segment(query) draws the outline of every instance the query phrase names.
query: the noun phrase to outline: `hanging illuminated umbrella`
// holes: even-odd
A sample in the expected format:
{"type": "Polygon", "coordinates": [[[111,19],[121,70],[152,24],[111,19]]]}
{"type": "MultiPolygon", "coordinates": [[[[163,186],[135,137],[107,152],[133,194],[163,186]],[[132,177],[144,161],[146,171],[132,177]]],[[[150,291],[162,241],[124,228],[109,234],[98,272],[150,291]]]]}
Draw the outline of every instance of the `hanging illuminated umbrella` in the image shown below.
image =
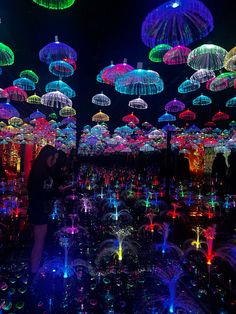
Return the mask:
{"type": "Polygon", "coordinates": [[[139,124],[139,120],[137,116],[136,116],[132,113],[128,115],[127,115],[122,118],[122,121],[128,124],[129,123],[131,122],[135,124],[135,125],[139,124]]]}
{"type": "Polygon", "coordinates": [[[99,123],[100,122],[107,122],[109,121],[109,117],[108,115],[104,113],[100,110],[99,112],[92,116],[92,121],[99,123]]]}
{"type": "Polygon", "coordinates": [[[35,90],[36,86],[35,88],[35,83],[31,80],[27,78],[19,78],[13,81],[13,85],[18,87],[26,91],[31,91],[35,90]]]}
{"type": "Polygon", "coordinates": [[[36,84],[38,83],[39,79],[38,75],[33,71],[31,70],[24,70],[20,72],[20,78],[26,78],[32,81],[36,84]]]}
{"type": "Polygon", "coordinates": [[[59,115],[62,117],[68,117],[75,116],[76,114],[76,110],[70,106],[67,106],[63,107],[61,110],[60,108],[59,115]]]}
{"type": "Polygon", "coordinates": [[[57,61],[55,61],[51,62],[49,66],[49,70],[53,75],[61,77],[68,77],[73,75],[74,73],[74,67],[69,63],[65,61],[61,60],[57,61]]]}
{"type": "Polygon", "coordinates": [[[188,109],[189,110],[186,110],[179,114],[179,118],[183,120],[190,121],[195,120],[196,118],[196,114],[192,111],[188,109]]]}
{"type": "Polygon", "coordinates": [[[39,5],[45,8],[55,10],[61,10],[66,9],[70,7],[74,4],[75,0],[34,0],[32,1],[39,5]]]}
{"type": "Polygon", "coordinates": [[[11,86],[9,87],[4,89],[2,93],[3,97],[8,98],[12,100],[19,101],[21,102],[26,101],[27,97],[28,97],[25,91],[22,89],[16,86],[11,86]]]}
{"type": "Polygon", "coordinates": [[[77,54],[75,50],[71,47],[64,43],[58,41],[58,37],[56,35],[55,37],[55,42],[50,43],[41,49],[39,53],[39,59],[43,62],[49,64],[54,61],[63,60],[66,58],[68,58],[74,61],[78,60],[77,59],[77,54]]]}
{"type": "Polygon", "coordinates": [[[213,121],[209,121],[204,124],[206,127],[215,127],[216,125],[213,121]]]}
{"type": "Polygon", "coordinates": [[[232,48],[226,55],[224,61],[224,68],[228,71],[236,71],[236,47],[232,48]]]}
{"type": "Polygon", "coordinates": [[[227,107],[236,107],[236,97],[234,97],[228,100],[227,101],[225,105],[227,107]]]}
{"type": "Polygon", "coordinates": [[[166,53],[173,47],[167,44],[159,44],[150,50],[149,55],[149,59],[153,62],[163,62],[163,58],[166,53]]]}
{"type": "Polygon", "coordinates": [[[130,101],[129,100],[128,106],[132,108],[139,109],[146,109],[148,108],[148,104],[140,97],[137,97],[139,98],[134,99],[130,101]]]}
{"type": "Polygon", "coordinates": [[[127,58],[126,60],[125,58],[123,63],[114,65],[115,66],[108,67],[102,71],[101,77],[103,82],[110,85],[115,85],[116,80],[122,77],[127,73],[135,69],[127,63],[127,58]]]}
{"type": "Polygon", "coordinates": [[[2,43],[0,43],[0,66],[8,66],[13,64],[14,62],[14,54],[12,50],[6,45],[2,43]]]}
{"type": "Polygon", "coordinates": [[[183,94],[193,92],[199,89],[200,87],[200,82],[198,81],[191,81],[188,79],[187,79],[182,83],[180,84],[178,88],[178,92],[183,94]]]}
{"type": "Polygon", "coordinates": [[[201,95],[192,100],[193,105],[200,106],[208,105],[212,103],[212,102],[211,98],[202,94],[201,95]]]}
{"type": "Polygon", "coordinates": [[[97,76],[96,75],[96,80],[100,83],[104,83],[104,82],[102,78],[103,71],[114,66],[114,64],[112,60],[111,63],[109,66],[107,66],[101,70],[97,76]]]}
{"type": "Polygon", "coordinates": [[[199,69],[201,70],[197,70],[190,78],[190,81],[199,81],[200,83],[204,83],[208,81],[213,78],[215,78],[215,74],[213,70],[199,69]]]}
{"type": "Polygon", "coordinates": [[[163,58],[164,63],[170,65],[176,65],[183,64],[187,63],[187,59],[189,54],[191,51],[191,49],[187,48],[188,47],[177,45],[179,46],[174,47],[166,52],[166,53],[163,58]]]}
{"type": "Polygon", "coordinates": [[[18,127],[23,124],[23,120],[21,118],[17,117],[13,117],[9,119],[8,120],[8,124],[14,127],[18,127]]]}
{"type": "Polygon", "coordinates": [[[176,117],[173,115],[166,112],[166,113],[161,116],[158,118],[158,122],[167,122],[176,121],[176,117]]]}
{"type": "Polygon", "coordinates": [[[30,96],[29,96],[26,101],[27,103],[32,104],[41,104],[41,97],[35,94],[30,96]]]}
{"type": "Polygon", "coordinates": [[[164,84],[158,73],[154,71],[150,70],[146,70],[142,69],[142,63],[138,63],[138,68],[125,74],[125,75],[116,81],[115,86],[116,91],[117,91],[123,94],[136,95],[151,95],[156,94],[162,92],[164,88],[164,84]]]}
{"type": "Polygon", "coordinates": [[[46,106],[51,107],[61,108],[65,106],[72,106],[72,102],[67,96],[62,93],[58,91],[54,91],[56,92],[51,92],[44,94],[41,98],[41,103],[46,106]]]}
{"type": "Polygon", "coordinates": [[[62,88],[69,87],[69,85],[61,80],[55,80],[57,81],[52,81],[47,84],[46,83],[45,90],[46,92],[61,91],[62,88]]]}
{"type": "Polygon", "coordinates": [[[218,70],[224,67],[223,66],[224,59],[227,53],[227,51],[223,48],[219,46],[212,44],[204,44],[192,50],[188,56],[188,58],[187,62],[189,66],[195,70],[205,69],[210,70],[218,70]]]}
{"type": "Polygon", "coordinates": [[[179,112],[185,109],[185,104],[182,102],[178,100],[177,101],[175,97],[174,100],[169,101],[165,106],[165,110],[169,112],[179,112]]]}
{"type": "Polygon", "coordinates": [[[214,115],[212,119],[213,122],[218,121],[222,120],[220,121],[228,120],[230,118],[229,115],[223,112],[220,111],[214,115]]]}
{"type": "Polygon", "coordinates": [[[102,91],[100,94],[97,94],[92,97],[92,103],[97,105],[100,106],[107,106],[111,105],[111,101],[109,97],[108,98],[105,94],[104,95],[102,91]]]}
{"type": "Polygon", "coordinates": [[[31,114],[30,113],[30,118],[31,120],[36,119],[44,118],[45,120],[46,116],[46,115],[41,112],[37,109],[36,111],[31,114]]]}
{"type": "Polygon", "coordinates": [[[16,108],[8,102],[10,101],[8,99],[6,103],[0,103],[0,119],[5,119],[7,120],[13,117],[19,117],[20,115],[16,108]]]}
{"type": "Polygon", "coordinates": [[[152,48],[158,44],[168,44],[174,46],[179,45],[183,45],[187,46],[192,43],[205,37],[213,30],[213,17],[208,9],[201,1],[195,0],[172,0],[163,3],[147,15],[142,25],[142,40],[145,45],[152,48]]]}

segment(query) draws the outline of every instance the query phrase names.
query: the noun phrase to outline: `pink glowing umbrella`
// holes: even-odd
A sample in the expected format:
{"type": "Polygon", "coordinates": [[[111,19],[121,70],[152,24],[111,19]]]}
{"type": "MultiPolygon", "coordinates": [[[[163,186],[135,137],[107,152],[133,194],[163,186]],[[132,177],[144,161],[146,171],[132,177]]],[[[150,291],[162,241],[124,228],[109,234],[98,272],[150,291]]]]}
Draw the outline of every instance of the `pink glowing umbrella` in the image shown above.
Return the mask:
{"type": "Polygon", "coordinates": [[[191,51],[191,49],[187,48],[188,47],[177,45],[179,46],[174,47],[166,52],[163,59],[164,63],[168,64],[169,65],[174,65],[183,64],[187,63],[187,59],[189,54],[191,51]]]}
{"type": "Polygon", "coordinates": [[[123,122],[128,123],[132,122],[133,123],[136,125],[139,124],[139,120],[132,112],[131,114],[124,116],[122,119],[123,122]]]}

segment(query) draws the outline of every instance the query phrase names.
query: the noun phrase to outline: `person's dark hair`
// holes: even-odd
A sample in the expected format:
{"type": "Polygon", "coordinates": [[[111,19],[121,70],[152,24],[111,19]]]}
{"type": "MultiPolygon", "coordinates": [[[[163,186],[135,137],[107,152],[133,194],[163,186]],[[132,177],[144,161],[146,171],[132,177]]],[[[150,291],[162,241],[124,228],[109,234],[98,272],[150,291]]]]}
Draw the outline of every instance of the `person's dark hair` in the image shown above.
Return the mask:
{"type": "Polygon", "coordinates": [[[57,153],[57,149],[50,145],[47,145],[43,147],[34,161],[31,169],[28,182],[28,186],[30,185],[31,181],[34,181],[36,177],[37,178],[43,178],[47,176],[48,172],[48,168],[47,161],[48,157],[53,156],[57,153]]]}
{"type": "Polygon", "coordinates": [[[61,150],[59,150],[57,151],[58,155],[58,156],[55,166],[56,169],[60,169],[65,167],[66,165],[67,160],[67,156],[65,152],[61,150]]]}

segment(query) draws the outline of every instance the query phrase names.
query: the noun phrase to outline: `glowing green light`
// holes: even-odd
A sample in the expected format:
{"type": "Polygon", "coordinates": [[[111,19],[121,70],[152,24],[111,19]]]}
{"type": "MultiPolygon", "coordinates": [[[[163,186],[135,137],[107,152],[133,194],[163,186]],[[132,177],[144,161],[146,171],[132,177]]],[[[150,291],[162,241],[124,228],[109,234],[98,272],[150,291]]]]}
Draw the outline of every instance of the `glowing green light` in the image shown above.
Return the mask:
{"type": "Polygon", "coordinates": [[[74,4],[75,0],[34,0],[32,1],[39,5],[48,9],[57,10],[61,10],[66,9],[70,7],[74,4]]]}
{"type": "Polygon", "coordinates": [[[0,43],[0,66],[8,66],[13,64],[14,62],[14,54],[13,52],[9,47],[2,43],[0,43]]]}

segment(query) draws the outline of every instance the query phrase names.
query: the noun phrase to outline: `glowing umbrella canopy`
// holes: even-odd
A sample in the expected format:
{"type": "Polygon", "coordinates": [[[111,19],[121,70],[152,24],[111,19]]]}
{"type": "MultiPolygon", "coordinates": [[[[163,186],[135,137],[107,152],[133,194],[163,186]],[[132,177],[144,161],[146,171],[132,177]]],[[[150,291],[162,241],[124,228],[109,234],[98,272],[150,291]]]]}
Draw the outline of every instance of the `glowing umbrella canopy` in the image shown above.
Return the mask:
{"type": "Polygon", "coordinates": [[[158,44],[168,44],[174,46],[179,45],[183,45],[187,46],[197,40],[204,38],[213,28],[213,17],[208,9],[201,1],[195,0],[173,0],[163,3],[147,15],[142,25],[142,40],[145,45],[152,48],[158,44]]]}
{"type": "Polygon", "coordinates": [[[133,70],[134,70],[134,68],[128,64],[126,59],[124,59],[124,62],[120,64],[117,64],[113,66],[108,67],[102,71],[101,77],[103,82],[110,85],[115,85],[115,83],[116,81],[127,73],[133,70]]]}
{"type": "Polygon", "coordinates": [[[35,84],[38,83],[39,79],[38,75],[35,72],[31,70],[24,70],[20,72],[20,77],[22,78],[26,78],[34,82],[35,84]]]}
{"type": "Polygon", "coordinates": [[[62,117],[68,117],[76,115],[76,110],[70,106],[64,106],[61,110],[60,108],[59,115],[62,117]]]}
{"type": "Polygon", "coordinates": [[[189,66],[195,70],[205,69],[210,70],[218,70],[224,67],[223,66],[224,59],[227,53],[227,51],[223,48],[219,46],[212,44],[204,44],[192,50],[188,56],[188,58],[187,62],[189,66]]]}
{"type": "Polygon", "coordinates": [[[129,100],[128,106],[132,108],[139,109],[146,109],[148,108],[148,104],[140,97],[134,99],[130,101],[129,100]]]}
{"type": "Polygon", "coordinates": [[[0,43],[0,66],[8,66],[13,64],[14,62],[14,54],[12,50],[6,45],[2,43],[0,43]]]}
{"type": "Polygon", "coordinates": [[[32,1],[39,5],[45,8],[55,10],[61,10],[66,9],[70,7],[74,4],[75,0],[34,0],[32,1]]]}
{"type": "Polygon", "coordinates": [[[236,107],[236,97],[234,97],[228,100],[227,101],[225,105],[227,107],[236,107]]]}
{"type": "Polygon", "coordinates": [[[189,110],[186,110],[183,112],[179,114],[179,118],[183,120],[191,121],[196,119],[196,114],[192,111],[188,109],[189,110]]]}
{"type": "Polygon", "coordinates": [[[191,51],[192,50],[184,46],[176,46],[167,51],[163,58],[164,63],[168,64],[169,65],[174,65],[183,64],[187,63],[187,59],[189,54],[191,51]]]}
{"type": "Polygon", "coordinates": [[[212,119],[213,122],[223,120],[228,120],[230,118],[229,115],[223,112],[220,111],[214,115],[212,119]]]}
{"type": "Polygon", "coordinates": [[[0,117],[1,119],[5,119],[7,120],[13,117],[19,117],[20,115],[16,108],[7,101],[6,103],[0,103],[0,117]]]}
{"type": "Polygon", "coordinates": [[[105,94],[104,95],[102,91],[100,94],[97,94],[92,97],[92,103],[100,106],[107,106],[111,105],[111,101],[109,97],[108,98],[105,94]]]}
{"type": "Polygon", "coordinates": [[[192,100],[193,105],[200,106],[204,105],[208,105],[212,103],[212,102],[211,98],[202,94],[201,95],[192,100]]]}
{"type": "Polygon", "coordinates": [[[49,67],[49,71],[56,76],[63,77],[68,77],[73,75],[74,73],[74,67],[69,63],[65,61],[61,60],[57,61],[54,61],[50,63],[49,67]]]}
{"type": "Polygon", "coordinates": [[[190,77],[190,81],[199,81],[200,83],[204,83],[213,78],[215,78],[215,74],[213,70],[212,70],[201,69],[197,71],[190,77]]]}
{"type": "Polygon", "coordinates": [[[2,94],[5,98],[9,98],[9,99],[17,101],[22,101],[20,102],[26,101],[27,97],[28,97],[25,91],[22,89],[16,86],[11,86],[9,87],[4,89],[2,93],[2,94]]]}
{"type": "Polygon", "coordinates": [[[99,112],[92,116],[92,121],[99,122],[107,122],[109,121],[109,117],[108,115],[104,113],[100,110],[99,112]]]}
{"type": "Polygon", "coordinates": [[[169,101],[165,106],[165,110],[169,112],[179,112],[185,109],[185,104],[182,102],[178,100],[177,101],[175,97],[174,100],[169,101]]]}
{"type": "Polygon", "coordinates": [[[96,76],[96,80],[101,83],[105,83],[104,82],[102,78],[103,71],[114,66],[114,64],[112,60],[111,63],[109,66],[107,66],[101,70],[99,74],[96,76]]]}
{"type": "Polygon", "coordinates": [[[191,81],[188,79],[187,79],[182,83],[181,84],[178,88],[178,92],[183,94],[193,92],[199,89],[200,87],[200,82],[198,81],[191,81]]]}
{"type": "Polygon", "coordinates": [[[164,114],[158,118],[158,122],[165,122],[176,121],[176,117],[173,115],[166,112],[165,114],[164,114]]]}
{"type": "Polygon", "coordinates": [[[159,44],[150,50],[149,55],[149,59],[153,62],[163,62],[163,58],[166,53],[173,47],[167,44],[159,44]]]}
{"type": "Polygon", "coordinates": [[[228,71],[236,71],[236,47],[232,48],[226,55],[224,61],[224,68],[228,71]]]}
{"type": "Polygon", "coordinates": [[[56,92],[51,92],[44,94],[41,98],[41,103],[46,106],[50,107],[54,107],[58,108],[61,107],[61,108],[65,106],[72,106],[72,102],[67,96],[62,93],[58,91],[54,91],[56,92]]]}
{"type": "Polygon", "coordinates": [[[122,118],[122,121],[126,123],[130,123],[131,122],[135,124],[135,125],[139,124],[139,120],[137,116],[135,116],[132,112],[131,114],[127,115],[122,118]]]}
{"type": "Polygon", "coordinates": [[[26,91],[31,91],[35,90],[36,86],[35,88],[35,83],[31,80],[27,78],[19,78],[13,81],[13,85],[18,87],[26,91]]]}

